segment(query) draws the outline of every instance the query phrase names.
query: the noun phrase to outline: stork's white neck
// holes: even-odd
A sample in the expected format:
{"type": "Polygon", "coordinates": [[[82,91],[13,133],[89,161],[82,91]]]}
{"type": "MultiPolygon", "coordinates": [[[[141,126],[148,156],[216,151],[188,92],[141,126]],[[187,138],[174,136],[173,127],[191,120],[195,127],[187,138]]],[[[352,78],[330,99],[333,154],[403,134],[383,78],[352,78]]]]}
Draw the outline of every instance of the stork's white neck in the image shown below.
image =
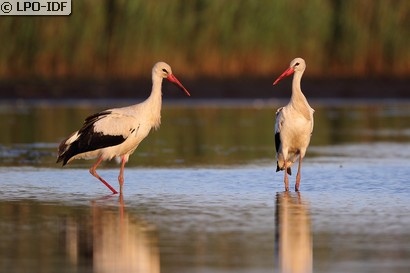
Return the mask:
{"type": "Polygon", "coordinates": [[[304,101],[308,102],[307,101],[304,95],[301,90],[301,85],[300,85],[303,72],[297,71],[296,70],[293,77],[292,86],[292,91],[291,102],[299,102],[300,100],[304,101]]]}
{"type": "Polygon", "coordinates": [[[309,117],[310,110],[311,108],[306,98],[302,92],[300,82],[301,84],[301,80],[303,73],[303,71],[295,71],[293,78],[292,85],[292,94],[290,103],[292,106],[294,108],[301,112],[306,116],[304,117],[309,117]]]}
{"type": "Polygon", "coordinates": [[[153,126],[156,130],[158,128],[161,122],[161,117],[162,95],[162,84],[163,78],[155,74],[153,74],[152,79],[152,90],[150,95],[146,101],[145,104],[151,118],[150,121],[152,124],[152,128],[153,126]]]}
{"type": "Polygon", "coordinates": [[[162,94],[162,90],[161,92],[162,86],[162,84],[163,78],[155,74],[153,74],[152,79],[152,89],[151,94],[149,98],[154,98],[158,99],[158,97],[161,101],[162,94]]]}

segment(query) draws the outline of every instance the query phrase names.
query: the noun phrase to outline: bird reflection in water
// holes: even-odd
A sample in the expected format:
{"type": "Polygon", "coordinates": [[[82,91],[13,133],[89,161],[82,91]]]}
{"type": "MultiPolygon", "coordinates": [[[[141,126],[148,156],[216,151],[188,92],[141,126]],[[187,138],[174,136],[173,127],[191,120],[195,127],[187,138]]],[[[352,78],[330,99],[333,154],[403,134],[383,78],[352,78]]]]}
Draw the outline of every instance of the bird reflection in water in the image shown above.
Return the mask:
{"type": "Polygon", "coordinates": [[[119,197],[118,211],[106,206],[99,204],[101,200],[93,201],[91,217],[90,221],[85,223],[87,226],[84,231],[84,223],[75,222],[71,222],[67,228],[66,241],[67,252],[71,261],[78,265],[92,263],[93,272],[103,273],[104,272],[142,272],[153,273],[160,272],[160,262],[157,238],[155,235],[155,229],[148,224],[129,215],[125,209],[123,196],[122,193],[119,197]],[[90,234],[81,234],[84,232],[90,234]],[[78,260],[84,261],[79,263],[78,260]]]}
{"type": "Polygon", "coordinates": [[[302,199],[300,192],[293,193],[289,192],[284,192],[276,194],[276,215],[275,228],[276,232],[275,237],[275,263],[278,268],[278,271],[284,273],[309,273],[313,271],[312,257],[313,255],[312,244],[311,226],[308,205],[302,199]]]}

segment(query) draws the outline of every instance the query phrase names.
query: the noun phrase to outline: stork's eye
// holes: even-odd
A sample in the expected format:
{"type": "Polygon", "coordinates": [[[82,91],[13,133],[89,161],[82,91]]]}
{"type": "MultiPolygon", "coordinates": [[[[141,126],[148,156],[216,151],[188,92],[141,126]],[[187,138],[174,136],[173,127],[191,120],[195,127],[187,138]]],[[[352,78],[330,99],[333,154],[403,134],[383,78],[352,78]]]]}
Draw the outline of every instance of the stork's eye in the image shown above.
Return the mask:
{"type": "Polygon", "coordinates": [[[295,66],[297,66],[301,63],[296,63],[295,66]]]}
{"type": "Polygon", "coordinates": [[[164,68],[163,67],[162,71],[167,74],[168,74],[168,71],[164,68]]]}

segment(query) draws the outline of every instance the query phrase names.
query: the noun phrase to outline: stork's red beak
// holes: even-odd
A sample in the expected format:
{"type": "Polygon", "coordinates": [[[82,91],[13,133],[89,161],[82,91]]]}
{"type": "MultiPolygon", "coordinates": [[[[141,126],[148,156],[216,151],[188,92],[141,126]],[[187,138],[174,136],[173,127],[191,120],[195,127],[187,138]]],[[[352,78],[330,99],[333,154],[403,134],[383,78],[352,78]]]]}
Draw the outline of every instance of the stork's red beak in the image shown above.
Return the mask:
{"type": "Polygon", "coordinates": [[[189,97],[190,95],[190,93],[188,91],[180,82],[173,74],[169,74],[167,78],[168,81],[169,79],[169,81],[174,83],[180,87],[189,97]]]}
{"type": "Polygon", "coordinates": [[[276,85],[279,81],[288,76],[289,76],[294,73],[294,68],[292,67],[290,67],[282,73],[275,81],[273,84],[274,85],[276,85]]]}

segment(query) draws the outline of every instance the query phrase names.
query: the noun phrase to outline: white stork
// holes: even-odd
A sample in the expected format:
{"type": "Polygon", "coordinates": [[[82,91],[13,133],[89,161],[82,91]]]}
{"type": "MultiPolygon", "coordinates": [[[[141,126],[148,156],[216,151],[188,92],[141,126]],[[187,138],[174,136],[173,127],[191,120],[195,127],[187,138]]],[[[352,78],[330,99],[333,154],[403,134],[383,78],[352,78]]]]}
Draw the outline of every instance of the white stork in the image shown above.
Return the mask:
{"type": "Polygon", "coordinates": [[[277,172],[285,169],[284,176],[285,191],[289,190],[288,174],[291,175],[291,166],[299,157],[299,163],[295,186],[295,191],[299,191],[300,180],[301,176],[301,165],[311,138],[314,124],[313,116],[314,110],[310,106],[306,98],[302,92],[300,85],[301,79],[306,67],[305,61],[301,58],[295,58],[290,64],[289,68],[281,74],[273,84],[274,86],[283,78],[294,74],[292,85],[292,93],[290,101],[287,105],[278,109],[276,113],[275,134],[275,143],[277,154],[277,172]]]}
{"type": "Polygon", "coordinates": [[[172,73],[171,67],[167,64],[163,62],[157,62],[152,69],[152,90],[150,96],[144,101],[138,104],[126,107],[109,109],[90,116],[86,118],[81,129],[73,133],[59,144],[57,163],[63,161],[63,166],[75,159],[89,159],[98,158],[96,163],[89,170],[92,175],[97,178],[103,183],[115,194],[118,192],[97,174],[96,170],[99,164],[104,160],[110,160],[115,157],[121,160],[121,166],[118,178],[121,194],[123,187],[124,179],[123,175],[125,163],[128,161],[129,157],[135,150],[139,144],[148,134],[152,128],[158,129],[161,121],[162,90],[161,92],[162,82],[164,78],[178,85],[190,97],[190,93],[172,73]]]}

